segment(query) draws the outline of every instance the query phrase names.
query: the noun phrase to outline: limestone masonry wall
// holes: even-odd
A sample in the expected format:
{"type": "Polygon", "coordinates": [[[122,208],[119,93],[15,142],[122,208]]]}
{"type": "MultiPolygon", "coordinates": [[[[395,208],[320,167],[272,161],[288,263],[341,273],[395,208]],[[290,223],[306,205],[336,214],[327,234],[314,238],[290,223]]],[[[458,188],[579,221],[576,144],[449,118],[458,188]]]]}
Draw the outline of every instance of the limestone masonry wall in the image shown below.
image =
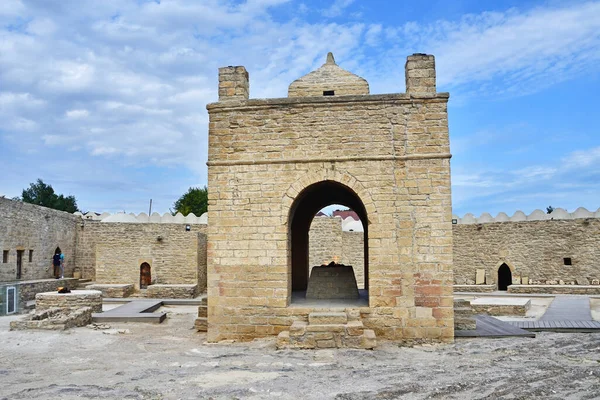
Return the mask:
{"type": "Polygon", "coordinates": [[[364,232],[352,232],[342,231],[342,220],[338,217],[315,217],[312,222],[309,232],[309,267],[312,271],[313,266],[318,266],[324,264],[328,264],[332,261],[346,265],[352,265],[359,289],[364,289],[364,232]]]}
{"type": "Polygon", "coordinates": [[[81,218],[72,214],[5,198],[0,198],[0,249],[3,253],[3,258],[0,261],[0,282],[8,282],[17,280],[17,250],[22,251],[21,280],[29,280],[53,278],[52,258],[56,248],[59,246],[65,256],[65,276],[72,276],[72,271],[76,263],[76,254],[75,250],[76,238],[76,232],[81,222],[81,218]],[[31,261],[28,260],[31,251],[31,261]],[[4,256],[6,251],[6,263],[4,256]]]}
{"type": "MultiPolygon", "coordinates": [[[[532,213],[536,220],[528,219],[523,213],[523,220],[512,221],[507,217],[505,222],[460,223],[453,226],[454,282],[458,285],[474,285],[477,269],[485,269],[486,284],[493,287],[476,286],[467,289],[471,291],[488,291],[495,290],[498,268],[505,262],[511,269],[514,284],[578,284],[582,285],[593,284],[600,279],[600,219],[586,210],[581,209],[576,213],[571,213],[568,219],[551,219],[532,213]],[[570,258],[572,265],[565,265],[565,258],[570,258]],[[587,218],[572,218],[587,214],[587,218]],[[527,278],[528,282],[521,282],[520,278],[527,278]]],[[[355,266],[355,273],[360,273],[364,268],[356,268],[364,257],[363,234],[359,232],[341,232],[341,219],[329,217],[315,217],[310,232],[310,257],[312,266],[338,255],[342,263],[355,266]]],[[[489,220],[484,217],[482,221],[489,220]]]]}
{"type": "Polygon", "coordinates": [[[497,282],[497,271],[501,264],[506,263],[511,269],[514,284],[520,283],[520,277],[527,277],[529,281],[524,283],[543,284],[571,283],[588,284],[595,279],[600,279],[600,218],[582,218],[581,219],[547,220],[512,222],[499,222],[475,224],[458,224],[453,226],[455,282],[459,284],[468,284],[475,283],[476,269],[485,269],[486,283],[493,284],[497,282]],[[565,258],[570,258],[572,265],[565,265],[565,258]]]}
{"type": "Polygon", "coordinates": [[[206,225],[200,224],[190,225],[190,231],[186,231],[186,224],[152,223],[109,223],[86,220],[78,236],[77,248],[79,264],[85,278],[93,279],[100,284],[133,284],[139,290],[140,278],[140,265],[146,261],[151,268],[152,283],[161,284],[198,284],[202,292],[206,286],[206,225]]]}

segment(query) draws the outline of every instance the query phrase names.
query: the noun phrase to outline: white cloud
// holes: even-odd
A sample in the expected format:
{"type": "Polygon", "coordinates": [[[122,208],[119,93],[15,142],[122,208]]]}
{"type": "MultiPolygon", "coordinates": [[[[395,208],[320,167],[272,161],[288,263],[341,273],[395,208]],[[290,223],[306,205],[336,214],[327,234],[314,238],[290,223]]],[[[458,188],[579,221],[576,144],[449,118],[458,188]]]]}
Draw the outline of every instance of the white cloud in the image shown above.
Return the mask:
{"type": "Polygon", "coordinates": [[[383,28],[387,39],[393,43],[399,43],[386,52],[387,60],[374,65],[375,71],[367,71],[379,80],[373,86],[377,89],[390,86],[390,80],[381,75],[394,65],[402,65],[405,55],[414,52],[424,52],[436,55],[438,87],[444,90],[452,90],[454,94],[465,92],[481,95],[493,95],[516,96],[535,92],[557,83],[596,70],[600,59],[600,2],[573,2],[561,7],[539,7],[524,11],[513,9],[503,12],[486,12],[476,15],[466,15],[457,21],[442,20],[424,24],[409,22],[401,26],[383,28]]]}
{"type": "Polygon", "coordinates": [[[326,9],[322,10],[322,15],[326,17],[332,18],[340,16],[355,0],[334,0],[330,7],[326,9]]]}
{"type": "MultiPolygon", "coordinates": [[[[217,100],[217,68],[226,65],[245,65],[250,73],[251,97],[284,97],[289,83],[322,64],[328,51],[333,51],[340,65],[368,79],[373,93],[402,91],[405,55],[418,51],[435,53],[438,64],[438,87],[460,93],[477,92],[485,85],[486,93],[512,95],[518,90],[533,90],[597,69],[600,53],[600,3],[569,3],[565,6],[469,15],[457,21],[440,21],[424,24],[411,22],[398,26],[356,23],[306,22],[296,11],[288,18],[271,14],[285,0],[257,0],[242,2],[176,0],[145,2],[119,0],[26,3],[10,0],[0,8],[0,132],[14,144],[28,150],[51,151],[52,145],[75,150],[68,156],[102,160],[120,165],[172,165],[189,167],[199,176],[206,174],[207,119],[206,104],[217,100]],[[19,29],[5,29],[16,21],[30,21],[19,29]],[[26,131],[26,140],[19,135],[26,131]]],[[[452,177],[458,187],[492,188],[502,182],[501,173],[459,174],[452,177]]],[[[550,171],[534,168],[512,174],[507,184],[549,177],[550,171]]],[[[593,165],[598,159],[597,152],[572,153],[566,165],[593,165]]],[[[345,13],[354,2],[350,0],[328,2],[325,14],[331,18],[345,13]]],[[[475,140],[483,143],[496,139],[483,130],[475,140]]],[[[452,140],[453,150],[474,144],[452,140]]],[[[308,13],[307,7],[292,5],[308,13]]]]}
{"type": "Polygon", "coordinates": [[[51,20],[47,18],[36,18],[28,24],[27,29],[28,32],[38,36],[50,35],[54,33],[57,28],[55,23],[51,20]]]}
{"type": "Polygon", "coordinates": [[[66,111],[65,116],[69,119],[80,119],[85,118],[89,116],[89,112],[85,109],[73,109],[75,110],[70,110],[66,111]]]}
{"type": "Polygon", "coordinates": [[[590,149],[582,150],[573,152],[563,159],[566,168],[572,169],[577,168],[583,168],[593,166],[600,169],[600,147],[596,147],[590,149]]]}

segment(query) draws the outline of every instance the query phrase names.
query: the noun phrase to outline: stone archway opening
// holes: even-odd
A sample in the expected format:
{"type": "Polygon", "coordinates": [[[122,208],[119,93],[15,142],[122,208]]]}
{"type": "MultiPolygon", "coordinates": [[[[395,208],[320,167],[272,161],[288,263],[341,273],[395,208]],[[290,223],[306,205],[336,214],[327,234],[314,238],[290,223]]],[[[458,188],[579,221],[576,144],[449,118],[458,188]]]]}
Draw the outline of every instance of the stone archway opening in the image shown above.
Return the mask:
{"type": "Polygon", "coordinates": [[[140,289],[147,289],[148,286],[151,285],[151,266],[146,262],[145,262],[140,265],[140,289]]]}
{"type": "Polygon", "coordinates": [[[503,263],[498,269],[498,290],[502,291],[506,291],[508,287],[512,284],[512,273],[509,266],[507,264],[503,263]]]}
{"type": "MultiPolygon", "coordinates": [[[[349,305],[356,304],[368,304],[368,290],[369,286],[368,273],[368,220],[365,206],[357,194],[350,188],[338,182],[326,180],[311,185],[304,189],[296,198],[290,210],[289,223],[289,236],[291,248],[290,260],[291,268],[291,275],[292,303],[307,301],[322,301],[335,300],[349,305]],[[364,257],[362,274],[364,283],[362,287],[358,287],[355,282],[357,296],[351,295],[344,297],[346,292],[338,286],[327,293],[311,297],[310,293],[314,293],[315,282],[312,277],[319,276],[328,276],[331,285],[337,285],[349,281],[348,273],[352,270],[352,266],[334,266],[313,268],[317,266],[310,265],[310,246],[309,231],[315,215],[326,206],[341,205],[354,211],[362,223],[363,231],[363,253],[364,257]],[[307,298],[307,291],[311,285],[309,292],[309,298],[307,298]]],[[[333,259],[329,261],[338,264],[340,260],[333,259]]],[[[324,264],[326,260],[320,260],[318,264],[324,264]]]]}

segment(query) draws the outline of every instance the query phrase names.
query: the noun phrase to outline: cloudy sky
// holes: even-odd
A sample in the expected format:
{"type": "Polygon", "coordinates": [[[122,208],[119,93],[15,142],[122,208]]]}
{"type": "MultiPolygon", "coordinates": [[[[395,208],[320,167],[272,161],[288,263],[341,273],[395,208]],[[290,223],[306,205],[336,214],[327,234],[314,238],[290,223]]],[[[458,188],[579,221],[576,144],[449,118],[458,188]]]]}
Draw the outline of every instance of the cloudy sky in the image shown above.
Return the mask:
{"type": "Polygon", "coordinates": [[[327,52],[332,50],[339,65],[369,80],[372,94],[404,92],[404,57],[418,51],[436,55],[439,91],[451,92],[449,109],[454,213],[462,215],[466,213],[530,211],[551,205],[572,211],[579,206],[597,210],[600,200],[600,2],[507,0],[495,1],[465,0],[398,1],[380,0],[154,0],[0,0],[0,195],[15,197],[39,177],[60,193],[75,195],[81,210],[147,212],[150,197],[156,211],[165,212],[188,187],[206,185],[207,123],[206,104],[217,100],[217,70],[219,66],[244,65],[250,72],[252,98],[286,97],[288,83],[323,64],[327,52]]]}

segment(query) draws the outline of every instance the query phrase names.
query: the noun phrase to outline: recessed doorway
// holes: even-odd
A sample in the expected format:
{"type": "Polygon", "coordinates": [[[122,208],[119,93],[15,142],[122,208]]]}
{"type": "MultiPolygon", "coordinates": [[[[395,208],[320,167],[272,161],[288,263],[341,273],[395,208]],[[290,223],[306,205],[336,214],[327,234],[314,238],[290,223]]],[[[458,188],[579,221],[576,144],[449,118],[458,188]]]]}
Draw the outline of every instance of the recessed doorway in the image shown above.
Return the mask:
{"type": "Polygon", "coordinates": [[[512,284],[512,273],[510,269],[507,264],[503,264],[499,267],[498,272],[498,290],[502,291],[506,291],[508,287],[512,284]]]}
{"type": "Polygon", "coordinates": [[[148,286],[151,285],[151,266],[146,262],[145,262],[141,264],[140,269],[140,289],[147,289],[148,286]]]}

